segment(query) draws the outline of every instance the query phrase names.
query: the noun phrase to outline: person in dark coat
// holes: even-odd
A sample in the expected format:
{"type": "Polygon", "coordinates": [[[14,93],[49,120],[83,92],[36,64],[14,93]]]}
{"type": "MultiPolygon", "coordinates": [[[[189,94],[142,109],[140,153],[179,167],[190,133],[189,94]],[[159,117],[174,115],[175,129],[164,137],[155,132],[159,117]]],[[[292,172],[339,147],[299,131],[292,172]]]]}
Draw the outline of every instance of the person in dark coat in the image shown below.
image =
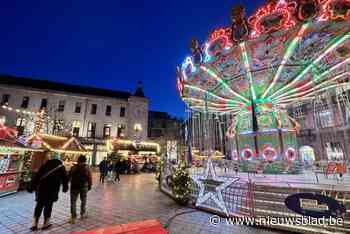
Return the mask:
{"type": "Polygon", "coordinates": [[[43,210],[44,210],[44,223],[42,228],[43,230],[48,229],[51,225],[50,220],[53,204],[55,202],[58,200],[58,196],[61,184],[63,185],[63,192],[68,192],[68,178],[67,173],[63,164],[60,160],[49,155],[47,160],[40,168],[37,174],[33,179],[29,192],[36,191],[36,205],[34,213],[33,226],[32,224],[31,230],[34,231],[38,229],[38,225],[39,219],[43,210]]]}
{"type": "Polygon", "coordinates": [[[91,191],[92,181],[92,177],[91,172],[86,164],[86,157],[82,155],[78,159],[78,164],[73,166],[70,171],[69,175],[70,181],[70,186],[71,208],[71,216],[70,223],[74,224],[77,216],[76,211],[76,204],[78,196],[80,196],[81,204],[80,214],[82,219],[86,217],[86,210],[87,194],[90,189],[91,191]]]}
{"type": "Polygon", "coordinates": [[[114,165],[114,181],[117,181],[117,179],[119,183],[120,180],[120,174],[122,170],[122,168],[123,166],[121,161],[119,160],[121,159],[117,159],[117,160],[114,165]]]}
{"type": "Polygon", "coordinates": [[[108,161],[108,171],[107,173],[108,177],[108,181],[112,181],[113,183],[113,177],[114,165],[113,161],[108,161]]]}
{"type": "Polygon", "coordinates": [[[99,165],[100,175],[100,182],[104,183],[104,180],[108,172],[108,164],[106,156],[100,163],[99,165]]]}

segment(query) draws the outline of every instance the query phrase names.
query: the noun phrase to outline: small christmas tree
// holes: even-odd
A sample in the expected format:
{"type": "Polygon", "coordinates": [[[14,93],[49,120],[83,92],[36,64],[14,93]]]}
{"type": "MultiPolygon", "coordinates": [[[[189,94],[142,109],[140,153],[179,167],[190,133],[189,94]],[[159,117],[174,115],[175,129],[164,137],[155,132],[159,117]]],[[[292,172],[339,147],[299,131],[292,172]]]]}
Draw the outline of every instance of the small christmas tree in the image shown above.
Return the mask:
{"type": "Polygon", "coordinates": [[[185,164],[186,163],[180,163],[180,164],[175,171],[172,177],[172,192],[175,198],[176,202],[182,205],[186,205],[190,199],[191,190],[192,182],[190,175],[185,164]]]}
{"type": "Polygon", "coordinates": [[[31,152],[26,152],[23,157],[23,164],[22,169],[23,173],[22,174],[22,178],[23,182],[29,182],[31,179],[31,152]]]}

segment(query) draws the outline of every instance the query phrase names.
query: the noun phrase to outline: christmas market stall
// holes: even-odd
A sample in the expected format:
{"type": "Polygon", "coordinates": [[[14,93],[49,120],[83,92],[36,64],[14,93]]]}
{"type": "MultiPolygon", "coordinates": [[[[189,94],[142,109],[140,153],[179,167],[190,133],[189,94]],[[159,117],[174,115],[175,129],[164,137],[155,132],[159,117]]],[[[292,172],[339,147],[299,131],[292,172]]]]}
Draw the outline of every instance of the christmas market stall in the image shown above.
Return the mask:
{"type": "Polygon", "coordinates": [[[158,143],[146,141],[142,141],[140,142],[122,139],[118,139],[116,138],[107,141],[107,148],[110,153],[114,153],[124,157],[131,157],[139,163],[144,163],[145,158],[149,158],[147,159],[154,161],[159,161],[160,146],[158,143]]]}
{"type": "Polygon", "coordinates": [[[26,146],[18,141],[17,136],[17,131],[14,129],[8,128],[2,123],[0,123],[0,196],[2,196],[13,193],[17,191],[21,183],[25,183],[30,177],[29,175],[30,173],[29,171],[31,156],[34,151],[41,151],[38,149],[34,149],[26,146]]]}
{"type": "MultiPolygon", "coordinates": [[[[83,145],[74,137],[69,137],[41,134],[37,133],[28,138],[27,144],[34,148],[43,150],[42,152],[38,152],[33,155],[32,164],[32,169],[34,172],[38,170],[41,165],[47,160],[48,153],[55,154],[63,161],[65,166],[68,171],[72,165],[76,162],[79,155],[88,155],[89,151],[85,149],[83,145]]],[[[87,159],[90,160],[90,158],[87,159]]]]}

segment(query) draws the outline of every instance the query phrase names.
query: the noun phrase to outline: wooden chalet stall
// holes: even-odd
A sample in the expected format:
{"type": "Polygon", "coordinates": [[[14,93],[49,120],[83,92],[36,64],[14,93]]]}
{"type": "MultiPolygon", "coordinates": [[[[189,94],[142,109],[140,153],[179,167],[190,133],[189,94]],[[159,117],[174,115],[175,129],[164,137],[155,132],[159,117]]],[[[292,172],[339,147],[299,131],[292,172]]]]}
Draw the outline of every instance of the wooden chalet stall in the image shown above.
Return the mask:
{"type": "Polygon", "coordinates": [[[127,157],[131,157],[135,159],[138,163],[143,163],[145,157],[146,157],[153,161],[159,161],[160,145],[157,143],[153,142],[143,141],[139,142],[130,140],[120,139],[115,138],[107,141],[107,148],[110,154],[111,153],[115,153],[122,156],[127,157]]]}
{"type": "MultiPolygon", "coordinates": [[[[34,148],[41,149],[43,152],[34,153],[32,163],[32,169],[35,173],[39,169],[42,164],[47,160],[48,154],[56,154],[63,161],[65,166],[68,171],[72,165],[76,162],[79,155],[85,155],[89,154],[89,151],[85,149],[83,145],[74,137],[67,137],[51,135],[43,134],[33,134],[28,140],[28,144],[34,148]]],[[[90,159],[88,156],[88,161],[90,159]]]]}
{"type": "Polygon", "coordinates": [[[29,169],[27,165],[30,161],[32,152],[39,152],[41,149],[34,149],[26,146],[22,143],[18,142],[17,135],[17,131],[14,129],[8,128],[2,123],[0,123],[0,196],[2,196],[13,193],[17,191],[19,187],[21,182],[25,182],[26,178],[28,177],[29,169]]]}

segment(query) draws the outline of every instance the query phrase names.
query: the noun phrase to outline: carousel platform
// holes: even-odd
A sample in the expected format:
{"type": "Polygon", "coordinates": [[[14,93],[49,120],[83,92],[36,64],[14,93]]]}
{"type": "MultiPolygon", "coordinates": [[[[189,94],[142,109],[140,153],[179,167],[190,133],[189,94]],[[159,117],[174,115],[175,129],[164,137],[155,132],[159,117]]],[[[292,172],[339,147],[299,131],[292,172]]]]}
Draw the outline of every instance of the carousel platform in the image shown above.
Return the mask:
{"type": "MultiPolygon", "coordinates": [[[[343,175],[342,180],[338,179],[337,175],[333,174],[326,176],[324,174],[318,173],[317,174],[311,171],[305,171],[301,174],[294,175],[284,174],[277,174],[271,175],[251,173],[241,172],[237,173],[237,174],[233,171],[226,170],[219,168],[215,168],[216,175],[220,177],[240,177],[240,181],[251,181],[258,185],[264,185],[274,187],[288,188],[313,189],[323,190],[344,191],[350,192],[350,174],[348,173],[343,175]]],[[[204,168],[191,168],[190,170],[192,175],[204,173],[204,168]]]]}
{"type": "MultiPolygon", "coordinates": [[[[316,233],[320,234],[339,233],[350,233],[350,175],[346,173],[340,181],[333,174],[327,177],[322,174],[316,175],[312,171],[307,171],[302,174],[294,175],[278,174],[280,175],[270,175],[247,173],[237,173],[219,168],[215,168],[216,176],[222,178],[228,178],[239,177],[238,182],[232,184],[222,192],[223,201],[227,209],[229,216],[235,217],[253,217],[257,218],[262,217],[289,217],[293,218],[302,216],[289,209],[285,203],[286,198],[291,195],[301,193],[307,193],[318,194],[330,197],[342,203],[346,208],[346,212],[343,216],[343,220],[342,225],[311,225],[279,224],[271,226],[263,225],[270,228],[289,231],[297,233],[316,233]]],[[[199,209],[225,217],[227,214],[220,209],[214,201],[210,199],[198,207],[195,205],[199,194],[199,187],[194,185],[191,192],[192,198],[190,203],[194,205],[199,209]]],[[[171,188],[167,186],[165,180],[162,179],[161,190],[172,197],[171,188]]],[[[200,175],[204,175],[204,168],[191,168],[190,172],[192,176],[200,175]]]]}

